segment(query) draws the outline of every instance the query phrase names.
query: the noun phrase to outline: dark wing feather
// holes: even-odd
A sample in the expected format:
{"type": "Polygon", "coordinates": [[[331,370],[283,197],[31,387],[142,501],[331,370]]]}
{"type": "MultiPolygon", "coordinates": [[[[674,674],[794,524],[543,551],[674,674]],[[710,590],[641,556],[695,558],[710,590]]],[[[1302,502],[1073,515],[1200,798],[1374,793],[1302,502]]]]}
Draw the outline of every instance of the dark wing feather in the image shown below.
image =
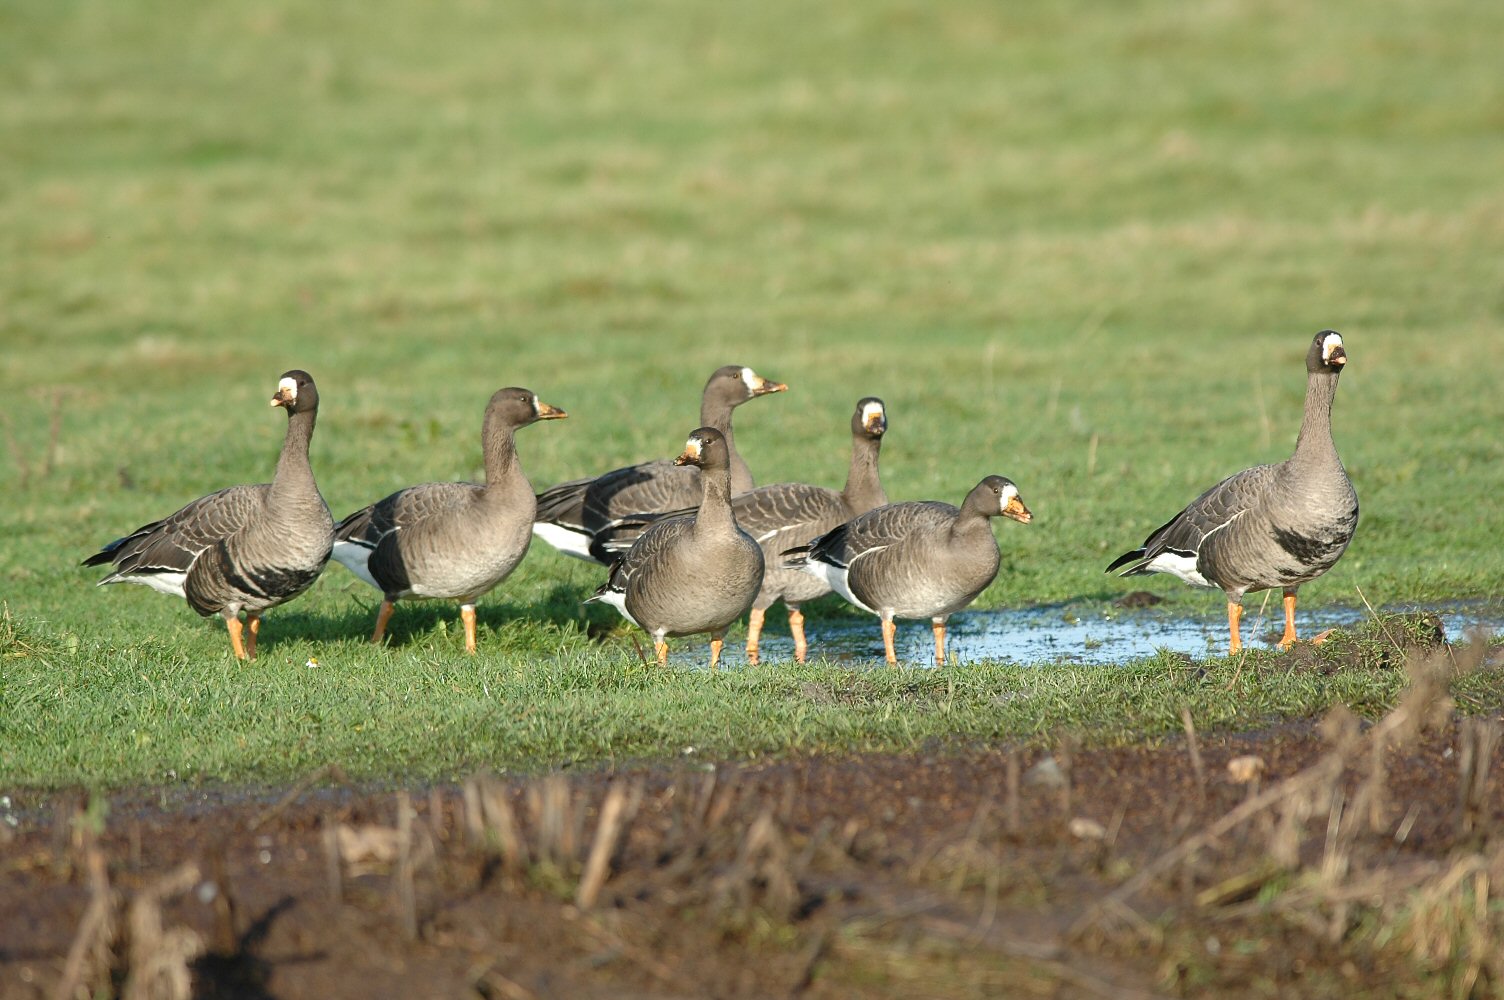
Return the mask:
{"type": "Polygon", "coordinates": [[[586,490],[583,503],[583,519],[586,527],[596,531],[622,515],[646,512],[662,512],[697,506],[701,496],[698,469],[690,466],[676,466],[666,461],[655,461],[615,470],[597,478],[586,490]]]}
{"type": "Polygon", "coordinates": [[[918,530],[942,528],[953,522],[959,512],[954,505],[938,501],[918,501],[892,504],[877,508],[847,522],[814,540],[810,545],[807,558],[846,568],[856,558],[868,552],[894,544],[918,530]]]}
{"type": "MultiPolygon", "coordinates": [[[[839,493],[825,488],[799,483],[780,483],[758,488],[735,496],[731,502],[734,516],[739,527],[761,544],[772,542],[777,534],[807,526],[827,524],[848,512],[839,493]]],[[[662,520],[692,515],[697,508],[687,507],[663,512],[633,513],[615,518],[592,536],[590,551],[599,561],[608,562],[613,555],[627,550],[647,526],[662,520]]],[[[774,543],[770,550],[779,551],[774,543]]]]}
{"type": "Polygon", "coordinates": [[[264,506],[270,487],[267,483],[229,487],[193,501],[166,518],[144,525],[125,537],[115,540],[84,561],[84,565],[114,564],[116,570],[98,582],[109,583],[130,575],[163,572],[188,572],[203,552],[238,531],[264,506]]]}
{"type": "Polygon", "coordinates": [[[1195,558],[1207,536],[1231,523],[1236,517],[1257,504],[1275,474],[1275,465],[1260,465],[1235,474],[1206,490],[1172,518],[1149,535],[1142,546],[1119,557],[1107,568],[1107,572],[1134,562],[1121,576],[1137,575],[1147,572],[1147,564],[1165,552],[1195,558]]]}
{"type": "Polygon", "coordinates": [[[627,552],[616,559],[611,565],[606,582],[596,591],[590,600],[598,599],[611,592],[625,593],[633,577],[645,567],[659,561],[663,552],[676,546],[678,538],[685,532],[693,530],[695,520],[691,517],[678,517],[656,522],[643,532],[627,552]]]}
{"type": "Polygon", "coordinates": [[[560,483],[537,494],[536,503],[535,521],[560,524],[566,526],[583,527],[583,511],[585,494],[590,485],[595,482],[595,476],[560,483]]]}
{"type": "Polygon", "coordinates": [[[374,548],[386,536],[392,532],[462,508],[469,504],[483,488],[476,484],[459,482],[424,483],[400,490],[367,507],[350,514],[335,526],[335,540],[352,542],[374,548]]]}

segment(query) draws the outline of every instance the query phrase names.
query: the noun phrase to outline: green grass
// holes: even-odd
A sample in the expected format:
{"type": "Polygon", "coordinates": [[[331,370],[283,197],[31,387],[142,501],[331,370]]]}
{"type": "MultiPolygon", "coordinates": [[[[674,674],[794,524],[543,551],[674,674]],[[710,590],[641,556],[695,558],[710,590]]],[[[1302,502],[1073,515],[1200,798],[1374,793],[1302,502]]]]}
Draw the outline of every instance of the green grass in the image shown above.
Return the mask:
{"type": "MultiPolygon", "coordinates": [[[[463,659],[447,606],[399,611],[397,649],[366,650],[374,597],[337,566],[300,601],[267,616],[264,659],[247,671],[228,662],[223,629],[142,588],[95,591],[76,563],[100,544],[213,488],[269,476],[283,423],[264,403],[284,368],[313,371],[324,401],[312,457],[336,517],[410,482],[479,476],[479,412],[495,387],[526,384],[573,418],[523,432],[523,462],[537,486],[680,448],[704,377],[720,363],[748,363],[792,388],[740,411],[738,443],[761,481],[840,482],[851,404],[870,393],[890,404],[883,473],[891,497],[958,499],[987,472],[1015,479],[1037,520],[998,527],[1007,563],[979,606],[1108,599],[1128,588],[1100,570],[1218,477],[1289,453],[1299,418],[1303,350],[1318,328],[1342,330],[1352,358],[1336,402],[1336,438],[1364,505],[1358,537],[1336,570],[1302,590],[1302,601],[1389,604],[1504,595],[1504,508],[1494,502],[1504,445],[1503,367],[1504,83],[1495,62],[1504,9],[1471,2],[1285,4],[841,4],[365,3],[214,5],[17,0],[0,11],[0,334],[8,454],[0,462],[0,592],[17,627],[47,652],[0,662],[0,782],[125,781],[166,773],[259,778],[338,758],[365,773],[442,773],[473,764],[672,752],[689,743],[734,752],[1039,732],[1064,724],[1124,728],[1125,718],[1070,704],[1163,674],[1163,663],[1112,671],[969,667],[958,676],[876,677],[879,705],[845,713],[788,703],[785,684],[842,684],[843,668],[644,675],[626,639],[590,647],[577,603],[601,575],[540,547],[483,609],[483,656],[463,659]],[[962,717],[920,711],[890,684],[1014,686],[1061,684],[1056,714],[1021,719],[978,694],[962,717]],[[492,730],[493,714],[527,709],[529,723],[492,730]]],[[[1147,585],[1212,614],[1220,601],[1157,578],[1147,585]]],[[[1290,698],[1269,711],[1310,712],[1321,698],[1290,698]]]]}

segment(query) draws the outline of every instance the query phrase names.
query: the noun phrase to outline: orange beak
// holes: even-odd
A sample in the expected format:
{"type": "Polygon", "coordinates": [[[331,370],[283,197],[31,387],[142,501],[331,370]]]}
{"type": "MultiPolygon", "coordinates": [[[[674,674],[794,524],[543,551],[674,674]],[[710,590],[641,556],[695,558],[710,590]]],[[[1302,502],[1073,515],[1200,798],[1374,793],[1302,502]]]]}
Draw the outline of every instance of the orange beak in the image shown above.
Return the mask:
{"type": "Polygon", "coordinates": [[[1002,515],[1025,524],[1031,523],[1032,513],[1017,496],[1013,496],[1001,511],[1002,515]]]}
{"type": "Polygon", "coordinates": [[[536,403],[537,419],[541,420],[560,419],[566,418],[569,415],[564,410],[539,400],[536,403]]]}

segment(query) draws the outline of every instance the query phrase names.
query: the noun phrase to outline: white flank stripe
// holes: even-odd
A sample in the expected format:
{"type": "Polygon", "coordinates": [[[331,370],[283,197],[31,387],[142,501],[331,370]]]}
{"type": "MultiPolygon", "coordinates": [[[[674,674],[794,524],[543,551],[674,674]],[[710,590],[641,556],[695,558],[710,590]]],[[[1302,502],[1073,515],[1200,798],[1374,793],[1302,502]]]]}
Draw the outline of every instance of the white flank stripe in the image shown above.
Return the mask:
{"type": "Polygon", "coordinates": [[[123,582],[144,585],[162,593],[179,597],[185,597],[184,583],[186,578],[186,573],[176,572],[164,572],[138,575],[124,575],[109,582],[118,583],[123,582]]]}
{"type": "Polygon", "coordinates": [[[562,553],[591,562],[596,562],[589,552],[590,535],[549,522],[538,521],[533,524],[533,533],[538,537],[562,553]]]}
{"type": "Polygon", "coordinates": [[[1166,552],[1157,556],[1147,564],[1147,569],[1156,572],[1162,572],[1171,574],[1190,584],[1203,587],[1214,587],[1215,585],[1206,579],[1198,570],[1196,557],[1166,552]]]}
{"type": "Polygon", "coordinates": [[[625,608],[625,593],[616,591],[608,591],[595,598],[599,602],[608,604],[617,609],[621,616],[635,626],[642,627],[625,608]]]}
{"type": "Polygon", "coordinates": [[[372,550],[362,545],[343,540],[337,540],[333,545],[331,556],[347,568],[359,578],[377,590],[382,589],[369,571],[368,564],[372,550]]]}
{"type": "Polygon", "coordinates": [[[805,572],[823,581],[830,589],[839,594],[846,600],[855,606],[870,613],[877,614],[861,601],[851,592],[847,584],[848,569],[811,559],[802,566],[805,572]]]}

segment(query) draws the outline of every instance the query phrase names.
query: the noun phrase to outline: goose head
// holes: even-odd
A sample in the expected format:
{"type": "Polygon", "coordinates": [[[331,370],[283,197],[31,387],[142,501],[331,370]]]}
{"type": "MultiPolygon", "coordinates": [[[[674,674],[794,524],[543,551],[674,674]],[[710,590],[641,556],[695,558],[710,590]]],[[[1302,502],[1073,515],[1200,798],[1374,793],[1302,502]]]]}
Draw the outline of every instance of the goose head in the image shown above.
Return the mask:
{"type": "Polygon", "coordinates": [[[689,435],[683,452],[672,461],[675,466],[693,466],[705,469],[726,468],[729,464],[729,454],[724,437],[719,431],[709,427],[700,427],[689,435]]]}
{"type": "Polygon", "coordinates": [[[965,504],[988,517],[1003,516],[1026,524],[1031,522],[1032,514],[1022,501],[1015,483],[1002,476],[990,475],[981,481],[968,495],[965,504]]]}
{"type": "Polygon", "coordinates": [[[884,403],[881,399],[874,397],[866,397],[858,402],[852,421],[852,431],[854,436],[862,436],[870,438],[881,438],[888,428],[884,403]]]}
{"type": "Polygon", "coordinates": [[[318,393],[312,376],[303,370],[289,370],[280,377],[277,389],[270,401],[270,405],[283,407],[290,414],[316,411],[318,406],[318,393]]]}
{"type": "Polygon", "coordinates": [[[1348,360],[1341,335],[1334,330],[1324,330],[1315,337],[1307,356],[1307,372],[1314,374],[1318,373],[1339,374],[1348,360]]]}

